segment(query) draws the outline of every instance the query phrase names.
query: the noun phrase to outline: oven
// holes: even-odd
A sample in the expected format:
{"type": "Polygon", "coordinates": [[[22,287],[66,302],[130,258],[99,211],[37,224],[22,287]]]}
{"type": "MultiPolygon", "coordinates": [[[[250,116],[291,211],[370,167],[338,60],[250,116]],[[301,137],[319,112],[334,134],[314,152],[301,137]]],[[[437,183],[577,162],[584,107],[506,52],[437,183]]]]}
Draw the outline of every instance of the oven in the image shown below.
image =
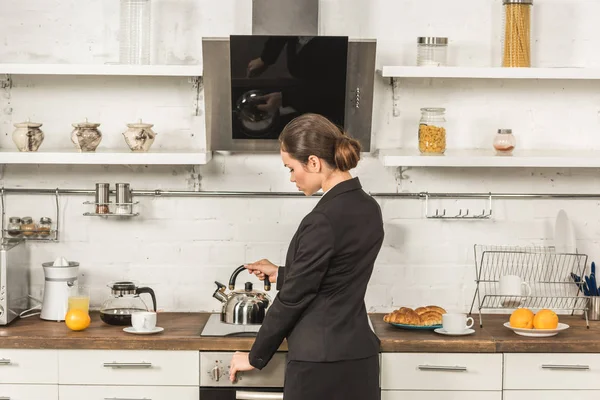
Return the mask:
{"type": "Polygon", "coordinates": [[[283,400],[283,388],[286,359],[286,353],[276,353],[266,367],[261,370],[256,370],[238,373],[236,383],[229,382],[229,364],[234,352],[200,352],[200,400],[283,400]]]}

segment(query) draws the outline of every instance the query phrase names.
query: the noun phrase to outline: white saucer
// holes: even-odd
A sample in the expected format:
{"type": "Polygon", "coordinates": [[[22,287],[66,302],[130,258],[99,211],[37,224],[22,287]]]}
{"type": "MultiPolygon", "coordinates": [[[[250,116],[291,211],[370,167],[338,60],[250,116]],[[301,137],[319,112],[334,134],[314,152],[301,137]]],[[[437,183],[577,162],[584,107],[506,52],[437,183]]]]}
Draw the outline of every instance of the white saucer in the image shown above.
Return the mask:
{"type": "Polygon", "coordinates": [[[468,335],[476,332],[474,331],[476,330],[469,328],[467,329],[462,332],[456,333],[452,333],[448,332],[443,328],[438,328],[433,331],[435,332],[444,335],[455,336],[459,336],[468,335]]]}
{"type": "Polygon", "coordinates": [[[139,331],[132,327],[127,327],[122,330],[128,333],[145,335],[158,333],[163,331],[165,329],[161,327],[155,327],[154,329],[146,331],[139,331]]]}

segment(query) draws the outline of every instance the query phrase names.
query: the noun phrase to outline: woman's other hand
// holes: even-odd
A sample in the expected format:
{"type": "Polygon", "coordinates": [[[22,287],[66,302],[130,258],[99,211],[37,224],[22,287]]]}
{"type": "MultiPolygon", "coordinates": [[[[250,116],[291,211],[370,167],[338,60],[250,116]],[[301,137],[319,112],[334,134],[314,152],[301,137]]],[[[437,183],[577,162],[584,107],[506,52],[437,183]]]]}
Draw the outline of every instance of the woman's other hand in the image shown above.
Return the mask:
{"type": "Polygon", "coordinates": [[[265,279],[265,276],[268,276],[271,283],[276,283],[277,280],[278,266],[275,265],[268,260],[263,259],[256,262],[249,264],[244,265],[248,270],[250,274],[255,274],[261,281],[265,279]]]}

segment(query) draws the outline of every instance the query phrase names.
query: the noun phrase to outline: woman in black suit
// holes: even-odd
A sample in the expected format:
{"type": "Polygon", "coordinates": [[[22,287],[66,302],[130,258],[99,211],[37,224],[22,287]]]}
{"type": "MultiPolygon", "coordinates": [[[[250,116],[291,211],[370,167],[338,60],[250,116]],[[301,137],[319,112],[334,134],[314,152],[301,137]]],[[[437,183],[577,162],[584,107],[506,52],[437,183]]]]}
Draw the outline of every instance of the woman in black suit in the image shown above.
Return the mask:
{"type": "Polygon", "coordinates": [[[381,211],[375,200],[362,190],[358,177],[353,179],[348,171],[356,166],[360,157],[360,144],[340,131],[338,127],[322,116],[314,114],[305,114],[290,122],[280,135],[281,153],[284,165],[290,169],[290,179],[305,195],[311,195],[322,189],[325,193],[316,206],[302,221],[289,246],[285,267],[279,268],[266,260],[247,265],[247,269],[262,279],[266,276],[277,285],[279,292],[268,311],[250,353],[236,353],[231,361],[230,380],[234,380],[237,372],[264,368],[285,338],[289,344],[284,389],[284,400],[379,400],[379,340],[369,326],[364,297],[377,255],[381,247],[384,235],[381,211]]]}

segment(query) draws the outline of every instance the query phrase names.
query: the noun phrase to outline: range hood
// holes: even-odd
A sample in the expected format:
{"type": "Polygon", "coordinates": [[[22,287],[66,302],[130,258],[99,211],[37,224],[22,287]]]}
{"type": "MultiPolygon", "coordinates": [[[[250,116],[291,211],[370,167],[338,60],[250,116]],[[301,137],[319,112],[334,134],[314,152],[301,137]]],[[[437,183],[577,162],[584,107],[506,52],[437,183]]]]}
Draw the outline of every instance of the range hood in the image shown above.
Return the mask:
{"type": "Polygon", "coordinates": [[[292,118],[306,112],[316,112],[327,116],[360,142],[365,152],[371,152],[371,128],[376,44],[375,40],[359,40],[342,37],[319,36],[319,0],[254,0],[252,10],[252,35],[241,35],[224,38],[203,38],[204,82],[206,113],[207,150],[218,151],[263,152],[279,152],[279,144],[277,138],[283,127],[292,118]],[[253,59],[265,59],[265,52],[275,47],[276,51],[263,69],[256,69],[260,74],[250,74],[253,59]],[[274,94],[279,95],[279,99],[269,111],[256,111],[264,104],[272,104],[264,99],[274,94]],[[302,54],[305,59],[309,53],[316,58],[295,62],[313,72],[299,71],[293,65],[292,60],[300,59],[302,54]],[[261,106],[251,103],[256,99],[261,99],[261,106]],[[246,105],[250,105],[252,112],[248,115],[246,105]],[[322,66],[315,68],[320,61],[322,66]]]}

